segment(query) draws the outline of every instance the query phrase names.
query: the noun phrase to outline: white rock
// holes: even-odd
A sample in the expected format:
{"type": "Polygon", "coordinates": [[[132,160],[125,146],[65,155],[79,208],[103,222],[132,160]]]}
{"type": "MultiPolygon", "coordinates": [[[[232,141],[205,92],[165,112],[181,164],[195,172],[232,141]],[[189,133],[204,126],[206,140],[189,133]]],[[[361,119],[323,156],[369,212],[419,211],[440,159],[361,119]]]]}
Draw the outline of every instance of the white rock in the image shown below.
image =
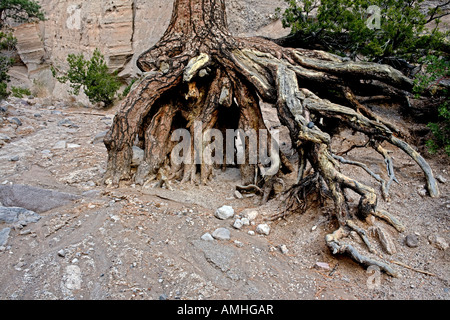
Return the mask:
{"type": "Polygon", "coordinates": [[[53,149],[65,149],[67,146],[67,142],[65,141],[58,141],[53,147],[53,149]]]}
{"type": "Polygon", "coordinates": [[[257,233],[265,235],[269,235],[270,233],[270,226],[267,224],[261,224],[257,226],[256,231],[257,233]]]}
{"type": "Polygon", "coordinates": [[[249,219],[244,217],[244,218],[241,219],[242,224],[245,226],[249,226],[250,224],[250,223],[249,219]]]}
{"type": "Polygon", "coordinates": [[[233,225],[234,228],[237,229],[241,229],[243,227],[243,223],[241,219],[236,219],[233,225]]]}
{"type": "Polygon", "coordinates": [[[204,233],[206,234],[202,235],[201,239],[205,241],[214,241],[214,239],[210,233],[204,233]]]}
{"type": "Polygon", "coordinates": [[[218,228],[213,232],[212,237],[218,240],[229,240],[231,236],[231,234],[229,230],[225,228],[218,228]]]}
{"type": "Polygon", "coordinates": [[[218,219],[224,220],[232,218],[234,215],[234,209],[230,206],[222,206],[222,207],[216,210],[215,215],[218,219]]]}
{"type": "Polygon", "coordinates": [[[289,251],[286,245],[282,244],[284,245],[280,245],[280,247],[279,247],[281,252],[284,254],[287,254],[289,251]]]}
{"type": "Polygon", "coordinates": [[[247,209],[243,211],[241,215],[242,215],[242,217],[246,218],[250,221],[251,221],[255,220],[258,216],[259,215],[258,211],[257,211],[253,209],[247,209]]]}

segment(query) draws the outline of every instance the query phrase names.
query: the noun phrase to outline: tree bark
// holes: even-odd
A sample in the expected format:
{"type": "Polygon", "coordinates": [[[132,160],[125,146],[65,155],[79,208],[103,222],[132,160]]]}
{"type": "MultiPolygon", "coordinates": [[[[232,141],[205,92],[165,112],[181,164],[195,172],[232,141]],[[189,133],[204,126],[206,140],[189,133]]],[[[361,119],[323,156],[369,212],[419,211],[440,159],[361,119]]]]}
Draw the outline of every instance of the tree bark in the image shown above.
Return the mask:
{"type": "MultiPolygon", "coordinates": [[[[137,63],[143,75],[123,102],[105,139],[109,157],[105,182],[116,187],[121,181],[133,179],[138,184],[144,185],[156,179],[158,186],[174,177],[186,182],[207,183],[213,175],[213,166],[205,163],[174,164],[170,160],[170,153],[174,145],[170,138],[174,130],[182,128],[191,132],[191,154],[199,153],[193,146],[200,144],[200,153],[206,148],[195,133],[197,129],[204,133],[211,129],[240,129],[244,131],[266,129],[259,104],[261,100],[275,105],[280,122],[288,128],[293,143],[300,157],[298,165],[299,182],[290,189],[291,200],[306,201],[302,194],[310,194],[312,190],[329,195],[335,204],[335,213],[340,229],[326,237],[327,246],[335,253],[346,253],[359,262],[366,265],[373,260],[360,255],[353,247],[342,244],[342,239],[352,230],[358,232],[368,245],[369,251],[373,251],[362,228],[357,227],[354,221],[366,219],[371,216],[380,217],[396,226],[397,230],[403,230],[400,222],[388,213],[377,209],[378,198],[376,190],[340,173],[338,162],[360,166],[382,185],[383,196],[387,196],[390,183],[395,180],[392,161],[380,144],[386,142],[401,149],[414,159],[424,172],[430,197],[439,197],[439,191],[430,166],[413,148],[399,138],[399,130],[358,102],[353,91],[364,92],[365,86],[369,86],[372,95],[393,92],[405,94],[412,89],[413,82],[400,72],[386,65],[350,61],[322,51],[284,48],[267,39],[233,37],[228,30],[224,0],[175,0],[170,25],[159,42],[140,56],[137,63]],[[349,162],[333,153],[330,142],[336,129],[331,120],[366,135],[370,141],[367,145],[381,154],[388,165],[390,181],[385,181],[360,162],[349,162]],[[145,159],[134,174],[131,169],[132,149],[137,136],[145,150],[145,159]],[[352,211],[346,200],[345,189],[351,189],[361,196],[358,207],[352,211]],[[305,171],[308,161],[313,169],[309,175],[305,171]],[[326,99],[319,96],[325,90],[327,94],[326,99]],[[316,119],[326,119],[323,124],[316,119]],[[195,126],[201,122],[201,129],[195,126]]],[[[262,191],[262,201],[268,201],[274,181],[282,177],[282,171],[271,172],[260,162],[256,164],[245,163],[240,165],[243,182],[241,189],[252,189],[262,191]]],[[[272,168],[292,167],[285,158],[273,153],[272,168]]],[[[395,272],[380,262],[381,268],[391,274],[395,272]]],[[[248,157],[251,152],[247,143],[245,151],[248,157]]]]}

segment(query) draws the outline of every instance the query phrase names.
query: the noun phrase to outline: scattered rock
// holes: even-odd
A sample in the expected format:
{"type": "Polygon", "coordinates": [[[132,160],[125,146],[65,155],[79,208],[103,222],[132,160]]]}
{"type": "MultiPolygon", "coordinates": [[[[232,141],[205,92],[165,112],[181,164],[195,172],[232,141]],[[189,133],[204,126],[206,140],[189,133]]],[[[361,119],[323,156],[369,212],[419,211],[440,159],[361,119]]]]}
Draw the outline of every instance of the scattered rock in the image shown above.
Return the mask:
{"type": "Polygon", "coordinates": [[[11,141],[11,138],[8,136],[4,134],[1,134],[0,132],[0,141],[2,141],[8,143],[11,141]]]}
{"type": "Polygon", "coordinates": [[[238,199],[243,199],[243,197],[241,193],[237,190],[234,192],[234,196],[238,199]]]}
{"type": "Polygon", "coordinates": [[[68,119],[64,119],[58,122],[58,126],[62,126],[70,128],[77,128],[79,127],[70,120],[68,119]]]}
{"type": "Polygon", "coordinates": [[[257,226],[256,231],[257,233],[265,235],[269,235],[270,233],[270,226],[267,224],[261,224],[257,226]]]}
{"type": "Polygon", "coordinates": [[[408,234],[405,238],[405,243],[408,247],[413,248],[415,248],[419,246],[419,237],[417,235],[413,234],[409,235],[408,234]]]}
{"type": "Polygon", "coordinates": [[[288,254],[289,251],[286,245],[282,244],[284,245],[280,245],[279,247],[280,251],[284,254],[288,254]]]}
{"type": "Polygon", "coordinates": [[[243,243],[237,240],[235,240],[234,243],[237,247],[241,248],[245,245],[243,243]]]}
{"type": "Polygon", "coordinates": [[[20,157],[17,155],[10,158],[11,163],[12,162],[16,162],[20,160],[20,157]]]}
{"type": "Polygon", "coordinates": [[[34,223],[38,222],[41,218],[41,216],[34,212],[23,208],[15,207],[0,207],[0,222],[11,224],[19,223],[22,225],[26,225],[30,223],[34,223]]]}
{"type": "Polygon", "coordinates": [[[429,242],[437,248],[444,251],[449,247],[449,245],[443,237],[442,237],[434,235],[428,237],[429,241],[429,242]]]}
{"type": "Polygon", "coordinates": [[[0,200],[4,206],[11,207],[17,207],[22,208],[39,213],[41,213],[66,205],[75,200],[79,199],[80,197],[74,194],[64,193],[52,190],[43,189],[35,187],[23,185],[0,185],[0,200]]]}
{"type": "Polygon", "coordinates": [[[248,234],[252,236],[256,234],[255,233],[253,230],[250,230],[249,229],[248,234]]]}
{"type": "Polygon", "coordinates": [[[11,117],[13,118],[9,118],[8,121],[13,124],[16,124],[18,126],[22,126],[22,124],[21,120],[16,117],[11,117]]]}
{"type": "Polygon", "coordinates": [[[67,144],[67,145],[68,150],[69,149],[74,149],[82,147],[78,144],[70,143],[67,144]]]}
{"type": "Polygon", "coordinates": [[[250,221],[252,221],[256,219],[258,217],[259,213],[254,209],[247,209],[243,211],[241,215],[242,215],[242,217],[246,218],[250,221]]]}
{"type": "Polygon", "coordinates": [[[212,237],[218,240],[228,240],[231,238],[231,234],[229,230],[226,228],[218,228],[213,232],[212,237]]]}
{"type": "Polygon", "coordinates": [[[389,234],[385,229],[380,226],[376,226],[374,230],[382,246],[387,253],[392,255],[396,253],[397,251],[394,243],[391,236],[389,234]]]}
{"type": "Polygon", "coordinates": [[[422,197],[428,196],[427,195],[427,190],[424,188],[419,188],[418,190],[417,188],[417,193],[422,197]]]}
{"type": "Polygon", "coordinates": [[[441,175],[439,175],[436,177],[436,181],[437,179],[440,183],[445,184],[447,181],[448,180],[441,175]]]}
{"type": "Polygon", "coordinates": [[[64,249],[62,249],[57,252],[58,256],[63,257],[64,258],[66,254],[64,249]]]}
{"type": "Polygon", "coordinates": [[[65,141],[58,141],[53,147],[52,149],[65,149],[67,146],[67,142],[65,141]]]}
{"type": "Polygon", "coordinates": [[[202,235],[201,239],[205,241],[214,241],[214,239],[210,233],[204,233],[206,234],[202,235]]]}
{"type": "Polygon", "coordinates": [[[241,229],[243,227],[243,223],[241,219],[236,219],[233,225],[234,228],[237,229],[241,229]]]}
{"type": "Polygon", "coordinates": [[[218,219],[224,220],[232,218],[234,215],[234,209],[230,206],[222,206],[222,207],[216,210],[215,215],[218,219]]]}
{"type": "Polygon", "coordinates": [[[10,232],[11,232],[11,228],[5,228],[0,231],[0,247],[5,246],[9,238],[10,232]]]}
{"type": "Polygon", "coordinates": [[[241,223],[242,221],[243,226],[248,226],[250,225],[250,221],[249,219],[244,217],[245,218],[241,218],[241,223]]]}
{"type": "Polygon", "coordinates": [[[331,269],[328,263],[322,262],[316,262],[314,266],[317,269],[329,270],[331,269]]]}

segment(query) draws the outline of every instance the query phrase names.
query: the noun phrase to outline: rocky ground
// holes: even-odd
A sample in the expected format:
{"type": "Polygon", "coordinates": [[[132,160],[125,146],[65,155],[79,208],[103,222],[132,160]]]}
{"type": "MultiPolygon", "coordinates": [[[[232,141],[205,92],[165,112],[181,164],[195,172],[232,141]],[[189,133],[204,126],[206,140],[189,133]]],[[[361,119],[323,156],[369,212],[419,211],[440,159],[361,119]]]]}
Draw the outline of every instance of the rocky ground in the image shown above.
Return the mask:
{"type": "MultiPolygon", "coordinates": [[[[236,197],[234,188],[239,182],[239,171],[233,168],[217,172],[216,179],[206,186],[172,184],[173,191],[165,189],[145,189],[132,185],[124,185],[117,189],[107,189],[101,183],[107,156],[101,137],[111,124],[115,110],[95,110],[77,106],[72,103],[31,98],[11,99],[0,104],[0,263],[0,299],[308,299],[450,299],[450,259],[448,245],[450,241],[450,177],[448,161],[438,156],[428,159],[440,181],[441,197],[437,199],[427,197],[423,188],[424,180],[419,167],[400,151],[390,146],[400,183],[392,186],[390,203],[380,199],[380,206],[399,217],[408,229],[400,235],[391,227],[383,225],[394,241],[394,253],[390,255],[378,248],[385,261],[391,261],[402,277],[396,278],[369,272],[347,258],[331,255],[324,242],[324,236],[335,228],[335,222],[329,219],[331,203],[319,208],[310,207],[304,214],[295,213],[271,223],[264,218],[281,211],[286,204],[278,197],[264,206],[259,205],[259,195],[236,197]],[[216,210],[230,205],[231,217],[216,217],[216,210]]],[[[377,154],[356,149],[348,157],[362,156],[374,172],[384,175],[385,171],[383,159],[377,154]]],[[[342,132],[342,138],[335,141],[344,148],[361,137],[350,132],[342,132]]],[[[376,181],[357,171],[360,180],[376,187],[376,181]]],[[[387,114],[391,120],[408,127],[396,113],[387,114]]],[[[356,237],[353,244],[365,250],[356,237]]],[[[357,169],[345,166],[344,172],[357,169]]]]}

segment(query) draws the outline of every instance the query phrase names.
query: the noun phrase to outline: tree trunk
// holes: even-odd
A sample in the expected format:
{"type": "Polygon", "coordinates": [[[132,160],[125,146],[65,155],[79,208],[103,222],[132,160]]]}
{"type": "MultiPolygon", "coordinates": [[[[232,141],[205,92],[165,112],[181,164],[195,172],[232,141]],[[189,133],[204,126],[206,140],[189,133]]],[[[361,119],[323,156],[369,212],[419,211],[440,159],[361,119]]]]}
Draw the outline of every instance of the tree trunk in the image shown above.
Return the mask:
{"type": "MultiPolygon", "coordinates": [[[[299,182],[288,190],[292,201],[304,201],[300,195],[315,190],[332,198],[336,206],[335,214],[340,226],[339,230],[327,236],[326,243],[334,253],[346,253],[362,264],[376,264],[390,274],[396,274],[390,267],[361,255],[352,247],[341,242],[351,229],[366,239],[365,231],[354,224],[356,218],[364,219],[371,215],[384,219],[402,230],[402,226],[394,217],[377,209],[377,195],[374,189],[340,173],[337,161],[361,167],[381,184],[383,196],[388,197],[390,183],[396,180],[393,170],[389,170],[389,181],[385,181],[361,162],[351,162],[334,154],[329,143],[337,128],[328,124],[337,122],[364,134],[371,140],[367,147],[372,147],[383,156],[389,168],[393,169],[392,160],[381,146],[381,142],[387,142],[400,148],[413,158],[424,171],[430,196],[437,197],[439,192],[430,167],[414,149],[397,137],[399,130],[358,102],[352,90],[363,91],[365,85],[369,85],[372,96],[387,91],[402,94],[412,89],[413,82],[397,70],[385,65],[351,62],[323,51],[283,48],[265,38],[234,38],[228,30],[224,0],[175,0],[171,22],[167,30],[159,42],[139,57],[137,64],[144,73],[122,104],[105,141],[109,156],[105,183],[117,186],[121,180],[133,180],[138,184],[145,185],[156,180],[156,186],[176,180],[206,183],[212,176],[214,164],[197,162],[207,147],[201,136],[210,130],[240,129],[244,132],[257,132],[257,144],[245,143],[246,158],[252,156],[252,146],[261,149],[260,139],[265,127],[259,103],[263,100],[275,106],[281,123],[287,127],[300,157],[298,165],[299,182]],[[170,157],[175,145],[171,138],[176,129],[185,129],[189,134],[190,150],[186,151],[194,160],[188,163],[175,163],[170,157]],[[137,138],[145,150],[145,159],[134,174],[131,167],[132,148],[137,138]],[[355,213],[350,209],[344,193],[345,189],[351,189],[362,197],[355,213]],[[307,175],[305,170],[308,162],[314,171],[307,175]],[[326,99],[319,97],[323,91],[327,92],[326,99]]],[[[268,200],[274,181],[282,176],[281,166],[292,168],[285,158],[276,153],[276,141],[270,143],[271,161],[265,162],[258,158],[258,163],[240,163],[243,184],[240,188],[253,188],[262,192],[264,201],[268,200]]]]}

